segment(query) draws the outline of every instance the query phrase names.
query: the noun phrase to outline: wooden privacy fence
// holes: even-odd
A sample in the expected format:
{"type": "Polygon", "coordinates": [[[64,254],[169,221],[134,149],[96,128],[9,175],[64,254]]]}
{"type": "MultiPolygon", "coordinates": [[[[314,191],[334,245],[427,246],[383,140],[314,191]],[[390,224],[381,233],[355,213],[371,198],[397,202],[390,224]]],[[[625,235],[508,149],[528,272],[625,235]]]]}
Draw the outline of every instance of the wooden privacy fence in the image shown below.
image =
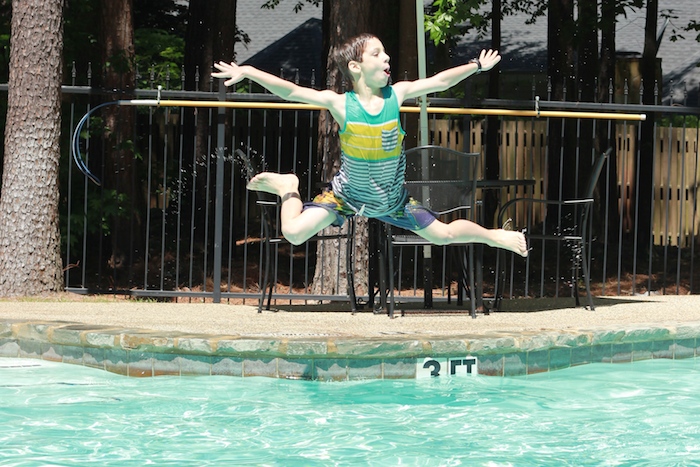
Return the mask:
{"type": "Polygon", "coordinates": [[[654,207],[653,211],[654,221],[654,243],[658,245],[668,244],[673,246],[690,247],[700,232],[700,219],[697,212],[698,206],[697,191],[700,178],[700,168],[698,162],[698,128],[675,128],[669,127],[657,129],[654,168],[654,207]]]}

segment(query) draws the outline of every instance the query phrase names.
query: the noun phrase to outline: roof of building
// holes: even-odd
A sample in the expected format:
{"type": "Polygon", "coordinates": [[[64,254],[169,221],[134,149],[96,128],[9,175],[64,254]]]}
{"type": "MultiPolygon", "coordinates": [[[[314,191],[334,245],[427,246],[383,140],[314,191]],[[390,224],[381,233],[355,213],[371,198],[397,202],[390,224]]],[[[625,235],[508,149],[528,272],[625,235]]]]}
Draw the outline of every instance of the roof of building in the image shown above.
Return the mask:
{"type": "Polygon", "coordinates": [[[321,24],[322,8],[306,4],[300,11],[295,13],[292,8],[292,2],[281,2],[275,9],[262,9],[265,0],[249,0],[237,3],[237,26],[249,36],[250,44],[236,43],[236,55],[238,63],[250,64],[273,74],[282,74],[287,78],[293,78],[298,69],[300,74],[300,83],[309,84],[313,70],[319,70],[322,65],[322,28],[321,24]]]}
{"type": "MultiPolygon", "coordinates": [[[[286,77],[292,77],[298,68],[301,83],[308,83],[311,78],[311,70],[318,70],[322,64],[321,8],[306,5],[298,14],[292,11],[292,4],[281,3],[274,10],[260,10],[264,0],[238,2],[237,18],[238,26],[249,35],[251,42],[245,47],[238,45],[236,50],[239,63],[248,63],[277,74],[281,69],[286,77]]],[[[679,32],[692,19],[700,20],[700,4],[695,0],[661,0],[660,5],[660,31],[663,27],[665,13],[671,16],[661,40],[658,55],[661,60],[665,103],[685,103],[692,106],[698,106],[698,90],[700,86],[700,46],[688,32],[685,39],[672,41],[673,31],[679,32]]],[[[504,16],[502,26],[501,52],[503,56],[502,70],[536,74],[546,73],[547,17],[542,17],[532,24],[526,24],[524,15],[504,16]]],[[[616,43],[618,52],[628,56],[642,53],[644,40],[645,9],[626,10],[626,15],[618,17],[616,32],[616,43]]],[[[453,60],[457,63],[462,63],[490,46],[490,38],[479,38],[474,35],[467,35],[460,40],[452,52],[453,60]]]]}

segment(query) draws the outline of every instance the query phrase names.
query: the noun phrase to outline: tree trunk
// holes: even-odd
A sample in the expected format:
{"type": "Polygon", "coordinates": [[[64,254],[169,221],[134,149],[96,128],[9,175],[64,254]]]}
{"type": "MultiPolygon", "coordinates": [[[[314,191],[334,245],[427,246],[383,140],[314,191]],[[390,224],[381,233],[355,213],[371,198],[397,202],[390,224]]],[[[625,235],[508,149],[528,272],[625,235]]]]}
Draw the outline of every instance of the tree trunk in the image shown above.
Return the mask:
{"type": "MultiPolygon", "coordinates": [[[[401,6],[399,0],[360,0],[351,2],[340,0],[323,0],[323,29],[324,33],[323,52],[326,59],[326,65],[321,82],[326,84],[327,88],[340,93],[351,88],[351,83],[343,83],[342,77],[331,58],[332,49],[354,36],[366,32],[373,33],[381,39],[389,53],[399,54],[399,14],[401,6]]],[[[319,294],[344,294],[346,290],[345,263],[345,247],[341,243],[339,256],[334,248],[319,249],[311,292],[319,294]],[[335,281],[328,280],[328,274],[322,271],[341,271],[341,280],[336,289],[335,281]]],[[[319,117],[318,155],[322,182],[329,182],[340,166],[340,145],[338,137],[338,126],[327,111],[321,111],[319,117]]],[[[367,223],[362,219],[357,225],[355,256],[355,279],[357,294],[367,293],[368,276],[369,240],[367,223]]],[[[393,63],[399,63],[395,55],[392,59],[393,63]]],[[[349,227],[346,221],[343,231],[349,227]]]]}
{"type": "Polygon", "coordinates": [[[14,0],[12,6],[10,66],[4,164],[0,200],[0,296],[38,295],[62,290],[62,263],[60,251],[58,174],[60,150],[62,58],[63,36],[63,0],[14,0]]]}
{"type": "MultiPolygon", "coordinates": [[[[647,113],[647,120],[641,123],[640,161],[637,170],[639,171],[638,196],[639,207],[637,237],[639,241],[639,248],[644,250],[648,249],[651,238],[652,208],[653,167],[654,155],[654,133],[655,113],[647,113]]],[[[644,105],[656,105],[657,79],[657,57],[658,47],[657,42],[658,0],[647,0],[647,7],[645,29],[645,42],[641,65],[641,75],[644,88],[642,97],[644,105]]]]}
{"type": "MultiPolygon", "coordinates": [[[[326,60],[326,64],[321,82],[326,88],[341,93],[351,88],[351,83],[346,83],[332,59],[332,49],[354,36],[364,32],[369,32],[370,0],[351,2],[340,0],[323,0],[323,53],[326,60]]],[[[345,266],[345,240],[328,242],[328,248],[317,249],[317,260],[311,289],[314,294],[344,294],[347,289],[347,278],[345,266]],[[328,274],[327,271],[339,271],[340,280],[336,285],[335,274],[328,274]]],[[[340,142],[338,136],[338,126],[328,111],[320,111],[318,126],[318,156],[320,165],[321,181],[325,183],[329,182],[340,167],[340,142]]],[[[368,245],[368,233],[367,222],[358,223],[356,234],[355,265],[355,290],[358,295],[368,293],[365,286],[368,282],[367,267],[369,254],[368,245]]],[[[343,234],[348,231],[348,221],[342,227],[343,234]]],[[[329,233],[331,228],[324,229],[324,233],[329,233]]]]}
{"type": "MultiPolygon", "coordinates": [[[[603,103],[612,103],[614,99],[616,55],[615,27],[616,23],[616,0],[602,0],[601,9],[601,39],[599,59],[599,77],[597,95],[597,101],[603,103]]],[[[608,196],[607,207],[601,203],[598,210],[600,219],[604,220],[606,211],[608,215],[607,222],[608,238],[618,238],[617,229],[619,224],[618,205],[618,200],[616,196],[608,196]]],[[[609,147],[615,145],[614,127],[612,122],[601,123],[597,128],[597,144],[596,151],[599,155],[609,147]]],[[[607,181],[603,175],[599,183],[599,187],[604,190],[607,183],[607,191],[612,194],[618,193],[617,180],[617,154],[614,150],[608,160],[609,176],[607,181]]]]}
{"type": "MultiPolygon", "coordinates": [[[[598,59],[598,18],[596,2],[578,2],[578,18],[577,22],[578,40],[577,46],[578,52],[577,74],[579,87],[575,100],[583,102],[595,102],[599,66],[598,59]]],[[[580,157],[578,168],[577,191],[576,196],[580,195],[581,191],[585,190],[585,184],[588,178],[594,155],[593,150],[594,137],[593,130],[593,121],[589,119],[582,119],[577,123],[579,127],[579,139],[577,144],[580,157]]]]}
{"type": "MultiPolygon", "coordinates": [[[[211,73],[215,61],[233,61],[236,24],[236,0],[190,0],[189,5],[185,47],[184,68],[187,73],[185,77],[185,90],[208,91],[213,88],[211,73]]],[[[214,199],[214,186],[206,186],[206,170],[215,171],[216,160],[208,152],[208,140],[216,141],[217,126],[209,122],[209,110],[200,109],[195,112],[185,112],[184,130],[185,172],[190,174],[190,181],[187,185],[194,190],[198,200],[197,205],[205,206],[206,190],[210,190],[210,199],[214,199]],[[205,171],[198,176],[195,176],[197,171],[205,171]]],[[[196,210],[195,225],[202,226],[205,221],[204,214],[206,209],[196,210]]],[[[187,217],[190,212],[189,206],[182,206],[181,210],[187,217]]],[[[193,234],[206,232],[204,228],[197,228],[193,234]]],[[[203,244],[204,238],[196,238],[198,244],[203,244]]],[[[188,196],[182,198],[188,202],[192,197],[188,196]]],[[[191,219],[182,219],[189,225],[191,219]]],[[[231,125],[227,123],[226,128],[230,129],[231,125]]],[[[227,120],[231,113],[227,112],[227,120]]],[[[229,151],[236,148],[228,148],[229,151]]]]}
{"type": "MultiPolygon", "coordinates": [[[[568,100],[573,92],[573,85],[575,81],[574,62],[575,53],[574,38],[573,0],[553,0],[549,2],[548,19],[548,72],[551,83],[551,100],[568,100]]],[[[575,122],[561,119],[549,119],[548,166],[547,197],[554,200],[574,196],[573,189],[575,185],[575,161],[574,157],[576,153],[575,122]]],[[[557,210],[550,210],[547,221],[556,223],[557,210]]]]}
{"type": "MultiPolygon", "coordinates": [[[[399,23],[399,32],[400,40],[398,56],[392,58],[391,66],[394,71],[395,81],[406,80],[414,80],[418,78],[418,54],[412,52],[416,47],[417,43],[416,12],[415,4],[412,2],[400,2],[399,23]]],[[[405,146],[407,149],[418,146],[419,128],[419,114],[404,114],[402,122],[406,134],[404,141],[405,146]]]]}
{"type": "MultiPolygon", "coordinates": [[[[486,120],[486,146],[484,172],[484,178],[490,180],[498,180],[500,173],[499,148],[499,136],[501,124],[501,119],[496,116],[489,116],[486,120]]],[[[492,30],[491,49],[496,50],[501,50],[501,29],[502,17],[500,0],[492,0],[492,30]]],[[[493,227],[493,220],[499,205],[500,190],[484,190],[484,219],[487,227],[493,227]]],[[[495,99],[500,97],[499,89],[500,85],[500,64],[488,72],[488,98],[495,99]]]]}
{"type": "MultiPolygon", "coordinates": [[[[136,260],[143,259],[143,242],[140,234],[140,214],[146,210],[145,202],[141,193],[141,183],[135,176],[133,143],[134,109],[128,106],[108,106],[103,111],[106,134],[104,154],[104,183],[105,197],[113,203],[118,203],[117,195],[127,193],[129,206],[117,211],[123,213],[119,217],[112,218],[110,224],[111,255],[107,263],[109,267],[118,270],[129,268],[126,272],[130,281],[133,271],[129,267],[136,260]]],[[[102,75],[97,83],[108,93],[107,101],[134,98],[135,78],[134,62],[135,56],[134,41],[133,0],[107,0],[100,3],[100,42],[102,75]]]]}

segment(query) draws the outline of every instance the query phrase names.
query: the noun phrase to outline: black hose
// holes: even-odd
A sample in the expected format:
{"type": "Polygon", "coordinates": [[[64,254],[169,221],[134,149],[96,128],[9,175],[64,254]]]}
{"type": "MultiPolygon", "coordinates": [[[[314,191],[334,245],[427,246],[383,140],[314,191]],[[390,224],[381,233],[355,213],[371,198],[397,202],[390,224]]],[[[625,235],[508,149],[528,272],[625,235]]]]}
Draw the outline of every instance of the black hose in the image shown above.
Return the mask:
{"type": "Polygon", "coordinates": [[[80,135],[86,122],[88,122],[91,115],[97,110],[103,107],[111,105],[119,105],[121,101],[114,101],[112,102],[103,103],[95,107],[85,114],[78,123],[73,133],[71,141],[71,154],[75,163],[80,171],[90,180],[97,185],[101,187],[101,182],[89,169],[80,154],[80,135]]]}

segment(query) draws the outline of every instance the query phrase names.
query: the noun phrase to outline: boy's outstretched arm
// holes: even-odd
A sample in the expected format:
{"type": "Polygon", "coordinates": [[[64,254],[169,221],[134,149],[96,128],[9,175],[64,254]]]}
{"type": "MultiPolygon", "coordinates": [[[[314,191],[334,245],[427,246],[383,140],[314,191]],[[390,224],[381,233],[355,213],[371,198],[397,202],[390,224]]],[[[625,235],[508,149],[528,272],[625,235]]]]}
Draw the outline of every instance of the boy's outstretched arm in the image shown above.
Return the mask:
{"type": "Polygon", "coordinates": [[[468,77],[478,72],[491,70],[494,66],[500,62],[501,58],[497,51],[491,50],[482,50],[478,59],[480,66],[477,63],[471,62],[445,70],[431,77],[412,81],[404,81],[398,82],[393,85],[395,91],[401,102],[406,99],[414,98],[423,95],[446,90],[454,86],[468,77]]]}
{"type": "Polygon", "coordinates": [[[219,71],[211,73],[214,78],[228,78],[224,83],[227,87],[239,82],[246,78],[250,79],[264,87],[274,94],[286,100],[315,105],[327,108],[337,120],[341,117],[344,121],[344,96],[329,90],[320,91],[307,87],[301,86],[248,65],[239,66],[234,63],[218,62],[213,65],[219,71]]]}

